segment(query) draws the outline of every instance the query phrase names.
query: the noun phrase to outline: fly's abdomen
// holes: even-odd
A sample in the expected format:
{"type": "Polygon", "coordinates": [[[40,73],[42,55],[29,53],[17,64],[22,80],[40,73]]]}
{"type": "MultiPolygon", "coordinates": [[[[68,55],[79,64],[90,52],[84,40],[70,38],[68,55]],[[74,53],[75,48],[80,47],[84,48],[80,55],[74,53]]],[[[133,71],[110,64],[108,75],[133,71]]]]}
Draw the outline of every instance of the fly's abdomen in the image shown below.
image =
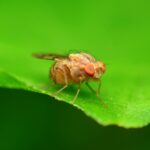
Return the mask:
{"type": "Polygon", "coordinates": [[[64,66],[60,65],[58,64],[60,63],[57,63],[53,65],[51,69],[51,76],[55,83],[60,84],[69,84],[70,83],[72,79],[71,80],[70,72],[67,66],[63,65],[64,66]]]}

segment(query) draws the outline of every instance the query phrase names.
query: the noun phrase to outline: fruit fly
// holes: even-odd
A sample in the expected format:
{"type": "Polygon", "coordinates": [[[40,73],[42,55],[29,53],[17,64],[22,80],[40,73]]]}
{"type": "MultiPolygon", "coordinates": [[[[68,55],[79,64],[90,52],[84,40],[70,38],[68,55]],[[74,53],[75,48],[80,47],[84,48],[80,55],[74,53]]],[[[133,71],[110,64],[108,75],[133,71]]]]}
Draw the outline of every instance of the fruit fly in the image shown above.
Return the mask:
{"type": "Polygon", "coordinates": [[[97,93],[95,94],[99,95],[100,91],[101,80],[100,82],[101,77],[105,71],[105,65],[104,63],[100,61],[96,61],[96,59],[92,56],[91,55],[86,53],[80,52],[81,53],[76,53],[70,54],[66,56],[55,54],[47,54],[41,53],[33,54],[34,57],[42,59],[53,60],[54,62],[50,70],[50,76],[55,83],[63,85],[61,89],[60,89],[55,93],[54,94],[55,96],[61,92],[68,87],[69,84],[74,83],[78,84],[78,89],[75,96],[74,97],[72,103],[74,103],[77,98],[80,91],[81,85],[82,83],[86,83],[89,89],[97,93]],[[87,83],[91,80],[94,80],[99,81],[99,85],[97,90],[96,91],[87,83]]]}

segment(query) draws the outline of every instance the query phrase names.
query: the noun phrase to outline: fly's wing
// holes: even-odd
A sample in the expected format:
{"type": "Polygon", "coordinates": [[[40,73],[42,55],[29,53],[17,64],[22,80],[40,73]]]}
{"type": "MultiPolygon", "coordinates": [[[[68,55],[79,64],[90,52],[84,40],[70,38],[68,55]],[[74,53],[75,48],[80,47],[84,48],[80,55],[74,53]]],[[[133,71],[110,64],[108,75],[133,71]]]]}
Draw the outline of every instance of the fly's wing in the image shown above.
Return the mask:
{"type": "Polygon", "coordinates": [[[33,57],[41,59],[52,60],[56,59],[57,58],[61,59],[66,58],[67,58],[67,56],[58,54],[48,53],[35,53],[34,52],[33,57]]]}

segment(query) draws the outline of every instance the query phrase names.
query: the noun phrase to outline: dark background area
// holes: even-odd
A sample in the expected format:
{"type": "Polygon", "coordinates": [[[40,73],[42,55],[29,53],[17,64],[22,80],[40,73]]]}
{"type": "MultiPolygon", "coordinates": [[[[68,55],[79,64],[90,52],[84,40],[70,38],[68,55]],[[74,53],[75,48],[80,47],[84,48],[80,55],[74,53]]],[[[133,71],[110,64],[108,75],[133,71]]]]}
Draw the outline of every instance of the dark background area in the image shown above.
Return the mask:
{"type": "Polygon", "coordinates": [[[150,128],[149,126],[139,129],[125,129],[120,127],[112,126],[105,127],[98,125],[95,121],[88,117],[83,114],[83,112],[72,107],[68,104],[61,102],[55,101],[50,97],[40,94],[19,90],[2,89],[1,87],[0,92],[0,150],[34,150],[65,149],[63,150],[70,149],[84,149],[88,150],[93,149],[105,149],[138,150],[145,150],[150,148],[149,140],[150,138],[150,133],[149,135],[150,128]]]}

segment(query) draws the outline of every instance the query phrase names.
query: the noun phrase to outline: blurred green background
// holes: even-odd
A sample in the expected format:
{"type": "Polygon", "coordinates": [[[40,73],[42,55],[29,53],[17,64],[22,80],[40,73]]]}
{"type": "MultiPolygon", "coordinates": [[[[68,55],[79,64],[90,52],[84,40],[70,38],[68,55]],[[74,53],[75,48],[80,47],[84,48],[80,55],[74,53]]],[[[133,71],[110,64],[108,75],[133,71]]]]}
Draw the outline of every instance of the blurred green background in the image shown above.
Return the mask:
{"type": "MultiPolygon", "coordinates": [[[[50,1],[46,0],[40,1],[6,1],[0,0],[0,44],[1,56],[13,55],[13,51],[17,50],[18,55],[25,55],[29,51],[56,52],[80,49],[86,50],[94,54],[98,52],[102,53],[99,57],[105,60],[106,64],[116,66],[112,72],[117,73],[118,68],[124,73],[130,71],[134,74],[146,74],[150,72],[146,69],[150,64],[149,56],[150,54],[149,34],[150,36],[150,22],[149,1],[143,1],[129,0],[125,1],[113,0],[104,1],[92,0],[78,0],[74,1],[64,0],[50,1]],[[136,65],[136,70],[133,69],[136,65]]],[[[35,149],[39,150],[56,149],[133,149],[150,149],[149,139],[149,134],[150,128],[126,130],[121,128],[113,127],[101,127],[78,110],[74,109],[68,105],[57,101],[53,101],[47,96],[28,92],[4,89],[0,89],[0,116],[1,120],[0,125],[0,149],[4,150],[7,149],[26,150],[35,149]]],[[[4,68],[9,68],[9,65],[2,56],[4,68]]],[[[17,61],[20,60],[15,55],[13,61],[17,61]]]]}

